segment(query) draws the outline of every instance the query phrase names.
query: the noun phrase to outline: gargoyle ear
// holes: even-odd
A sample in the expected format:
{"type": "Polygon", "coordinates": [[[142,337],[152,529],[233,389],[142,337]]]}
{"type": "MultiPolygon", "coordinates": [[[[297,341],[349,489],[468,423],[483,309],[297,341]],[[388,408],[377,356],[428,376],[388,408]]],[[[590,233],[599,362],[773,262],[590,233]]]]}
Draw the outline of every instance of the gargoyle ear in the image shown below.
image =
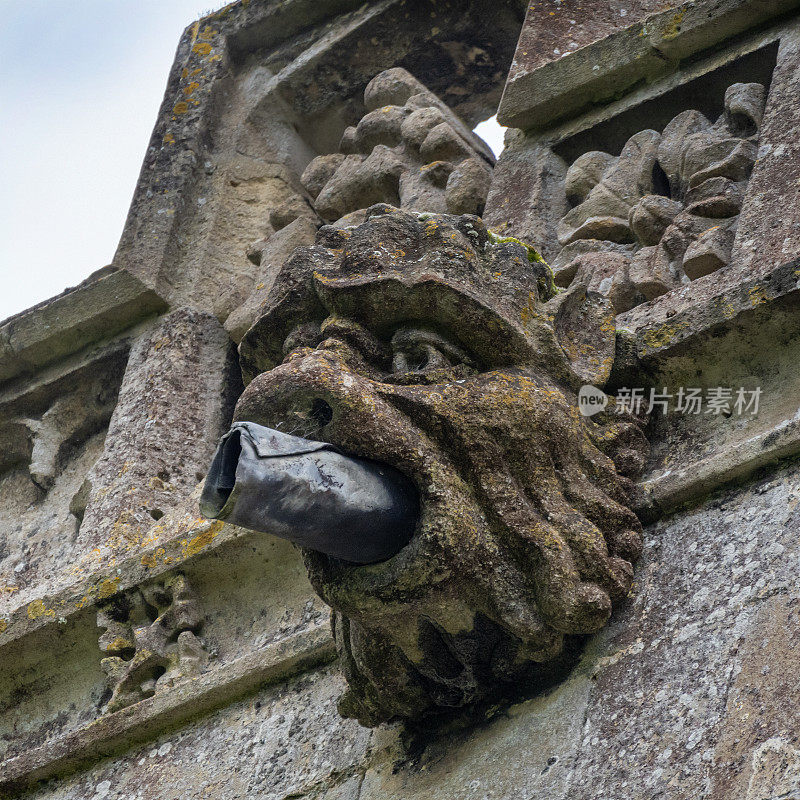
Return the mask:
{"type": "Polygon", "coordinates": [[[572,371],[581,384],[591,384],[601,389],[609,378],[615,357],[616,323],[612,304],[607,298],[595,292],[587,291],[587,283],[579,273],[567,289],[547,302],[544,308],[551,319],[557,341],[567,357],[572,371]]]}

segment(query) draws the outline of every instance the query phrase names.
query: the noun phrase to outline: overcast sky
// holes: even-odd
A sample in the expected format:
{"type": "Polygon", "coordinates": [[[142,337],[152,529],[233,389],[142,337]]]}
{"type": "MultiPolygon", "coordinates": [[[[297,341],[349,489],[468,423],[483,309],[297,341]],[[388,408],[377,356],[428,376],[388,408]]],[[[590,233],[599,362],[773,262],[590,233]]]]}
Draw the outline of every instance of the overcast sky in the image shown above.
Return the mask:
{"type": "MultiPolygon", "coordinates": [[[[3,121],[0,129],[0,320],[78,283],[91,272],[111,262],[121,232],[181,32],[194,19],[225,4],[214,0],[0,0],[0,107],[3,121]]],[[[500,146],[500,132],[483,129],[479,130],[495,149],[500,146]]]]}

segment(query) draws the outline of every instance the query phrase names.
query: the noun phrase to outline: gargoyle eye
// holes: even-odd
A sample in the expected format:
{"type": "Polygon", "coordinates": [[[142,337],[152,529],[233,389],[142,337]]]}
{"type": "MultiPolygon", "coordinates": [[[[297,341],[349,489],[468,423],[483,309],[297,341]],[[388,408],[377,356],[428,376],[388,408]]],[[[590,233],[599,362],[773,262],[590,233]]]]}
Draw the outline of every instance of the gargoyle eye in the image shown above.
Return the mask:
{"type": "Polygon", "coordinates": [[[475,368],[475,362],[463,349],[438,332],[424,329],[400,328],[391,339],[392,353],[392,372],[396,374],[401,373],[423,373],[452,368],[460,365],[475,368]]]}

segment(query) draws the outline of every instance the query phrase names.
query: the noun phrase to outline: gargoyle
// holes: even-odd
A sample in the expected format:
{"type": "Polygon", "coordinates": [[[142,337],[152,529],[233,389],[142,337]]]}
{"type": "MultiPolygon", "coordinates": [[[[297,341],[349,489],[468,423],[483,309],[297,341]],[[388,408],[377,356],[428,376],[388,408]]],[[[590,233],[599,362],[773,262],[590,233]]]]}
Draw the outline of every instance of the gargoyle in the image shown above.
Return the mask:
{"type": "MultiPolygon", "coordinates": [[[[609,377],[615,350],[615,324],[609,301],[574,280],[568,290],[557,291],[549,269],[530,247],[489,233],[478,216],[419,214],[381,205],[368,209],[366,221],[354,228],[322,227],[315,245],[294,251],[276,280],[262,314],[241,343],[243,371],[250,382],[238,403],[234,419],[308,439],[300,454],[330,450],[398,472],[412,482],[418,494],[418,515],[410,539],[399,537],[394,555],[372,564],[332,557],[339,541],[303,552],[313,587],[332,608],[335,639],[349,687],[338,703],[341,713],[371,726],[394,717],[413,718],[488,698],[517,681],[544,679],[563,661],[564,646],[600,629],[629,590],[641,542],[641,526],[631,507],[632,479],[643,465],[647,444],[637,423],[614,413],[587,418],[578,413],[577,390],[587,382],[601,387],[609,377]]],[[[225,508],[205,512],[224,518],[238,495],[229,469],[225,508]]],[[[281,440],[265,444],[264,456],[298,451],[281,440]]],[[[331,525],[330,539],[349,535],[331,525]]],[[[320,461],[323,478],[334,481],[320,461]]]]}

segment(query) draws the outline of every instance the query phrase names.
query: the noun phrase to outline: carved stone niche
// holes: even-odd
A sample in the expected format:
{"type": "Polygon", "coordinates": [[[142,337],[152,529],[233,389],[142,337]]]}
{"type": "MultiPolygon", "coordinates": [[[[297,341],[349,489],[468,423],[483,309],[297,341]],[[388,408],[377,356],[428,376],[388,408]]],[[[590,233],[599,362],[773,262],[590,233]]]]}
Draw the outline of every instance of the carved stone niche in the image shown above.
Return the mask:
{"type": "Polygon", "coordinates": [[[565,190],[571,208],[557,225],[557,239],[562,248],[553,262],[556,285],[567,286],[579,274],[585,274],[591,288],[610,298],[618,314],[728,265],[740,211],[757,153],[766,92],[760,83],[734,83],[725,92],[723,114],[713,123],[698,110],[686,110],[674,117],[661,131],[643,130],[629,138],[618,157],[602,151],[588,151],[576,159],[566,171],[565,190]]]}
{"type": "Polygon", "coordinates": [[[105,711],[113,712],[151,696],[171,686],[179,679],[198,674],[208,660],[206,649],[198,634],[204,617],[199,602],[184,576],[180,574],[121,594],[97,610],[97,625],[105,630],[98,640],[104,657],[101,661],[110,694],[105,711]]]}
{"type": "Polygon", "coordinates": [[[368,112],[356,126],[345,129],[338,153],[316,157],[307,167],[301,181],[314,200],[314,209],[323,221],[341,226],[363,222],[366,208],[376,203],[386,203],[402,208],[420,211],[481,214],[485,203],[495,159],[488,147],[440,100],[404,69],[394,68],[380,73],[366,87],[364,101],[368,112]]]}
{"type": "Polygon", "coordinates": [[[608,380],[615,353],[615,325],[610,303],[576,279],[566,291],[556,292],[549,269],[532,249],[490,233],[478,217],[412,213],[381,205],[367,211],[364,223],[350,229],[323,226],[314,246],[298,249],[280,269],[261,316],[240,345],[243,368],[250,381],[237,406],[235,418],[333,444],[345,453],[392,465],[414,481],[420,496],[420,520],[409,544],[382,563],[355,565],[311,551],[304,552],[311,582],[332,609],[335,639],[349,687],[338,703],[341,713],[371,726],[394,717],[410,719],[492,698],[522,680],[540,686],[563,672],[582,637],[600,629],[629,590],[641,543],[641,525],[631,509],[632,481],[644,464],[647,445],[637,421],[607,411],[587,418],[578,412],[577,391],[586,382],[601,386],[608,380]]]}

